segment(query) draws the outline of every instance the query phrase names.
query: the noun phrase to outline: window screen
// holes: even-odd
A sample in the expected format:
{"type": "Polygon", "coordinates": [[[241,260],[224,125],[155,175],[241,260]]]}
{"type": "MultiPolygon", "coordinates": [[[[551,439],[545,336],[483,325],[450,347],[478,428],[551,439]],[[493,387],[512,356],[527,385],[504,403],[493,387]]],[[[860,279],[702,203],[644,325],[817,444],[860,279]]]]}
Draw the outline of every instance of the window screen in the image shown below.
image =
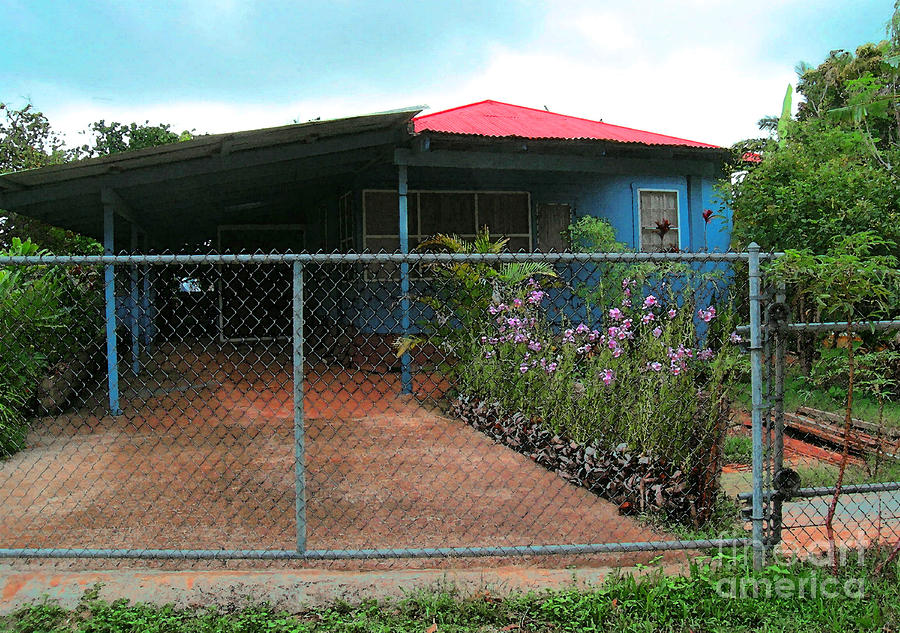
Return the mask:
{"type": "MultiPolygon", "coordinates": [[[[527,192],[452,192],[410,191],[407,200],[410,250],[414,248],[419,242],[436,234],[454,234],[471,240],[481,227],[487,226],[492,235],[510,237],[510,250],[530,250],[532,245],[530,223],[530,198],[527,192]]],[[[365,222],[364,247],[370,251],[396,251],[399,247],[398,212],[398,194],[394,191],[380,191],[370,190],[364,192],[364,206],[365,222]]]]}
{"type": "Polygon", "coordinates": [[[677,191],[657,191],[641,190],[639,194],[640,224],[640,244],[642,252],[662,252],[677,251],[679,247],[678,204],[677,191]]]}

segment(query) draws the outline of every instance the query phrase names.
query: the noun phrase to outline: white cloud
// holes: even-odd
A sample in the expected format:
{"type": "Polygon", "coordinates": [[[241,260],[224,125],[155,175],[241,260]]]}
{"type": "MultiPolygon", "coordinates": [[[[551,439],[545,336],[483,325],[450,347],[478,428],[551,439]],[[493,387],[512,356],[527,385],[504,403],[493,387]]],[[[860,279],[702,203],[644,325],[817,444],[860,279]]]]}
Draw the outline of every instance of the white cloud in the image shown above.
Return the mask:
{"type": "MultiPolygon", "coordinates": [[[[549,12],[543,29],[532,39],[513,46],[495,46],[482,68],[465,76],[447,77],[438,89],[423,91],[414,85],[385,85],[376,94],[356,91],[307,98],[290,103],[249,103],[216,101],[150,102],[125,106],[79,98],[57,99],[58,106],[44,108],[54,125],[78,143],[77,132],[96,120],[169,122],[176,130],[189,129],[211,133],[287,124],[296,119],[331,118],[425,103],[437,109],[490,98],[569,114],[724,145],[757,134],[756,120],[779,111],[785,85],[794,80],[792,64],[783,66],[759,62],[766,17],[765,6],[742,9],[722,0],[685,0],[676,8],[672,2],[644,0],[622,5],[617,3],[564,0],[549,12]]],[[[243,9],[237,0],[196,0],[189,5],[208,16],[210,4],[215,5],[220,20],[239,21],[243,9]]]]}
{"type": "Polygon", "coordinates": [[[614,14],[606,12],[598,13],[582,13],[575,16],[562,19],[559,23],[559,27],[572,29],[589,48],[597,51],[618,52],[633,50],[637,44],[636,34],[629,24],[614,14]]]}

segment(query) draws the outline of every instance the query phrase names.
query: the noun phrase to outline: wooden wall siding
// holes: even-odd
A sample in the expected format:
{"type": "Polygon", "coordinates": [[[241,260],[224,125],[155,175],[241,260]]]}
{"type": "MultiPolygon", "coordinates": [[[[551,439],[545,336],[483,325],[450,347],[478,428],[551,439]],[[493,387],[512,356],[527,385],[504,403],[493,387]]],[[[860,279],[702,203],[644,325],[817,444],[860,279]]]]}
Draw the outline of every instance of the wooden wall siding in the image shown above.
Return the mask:
{"type": "Polygon", "coordinates": [[[544,252],[565,252],[568,247],[568,240],[564,237],[564,233],[567,229],[571,220],[571,208],[570,204],[550,203],[542,203],[537,205],[537,250],[544,252]]]}

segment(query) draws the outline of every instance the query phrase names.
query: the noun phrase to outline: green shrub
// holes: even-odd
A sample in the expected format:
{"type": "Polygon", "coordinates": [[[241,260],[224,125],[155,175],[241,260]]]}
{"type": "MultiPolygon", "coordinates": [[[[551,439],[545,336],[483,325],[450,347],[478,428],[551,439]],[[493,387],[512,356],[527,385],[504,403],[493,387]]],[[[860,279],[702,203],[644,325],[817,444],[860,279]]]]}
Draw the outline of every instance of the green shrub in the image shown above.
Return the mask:
{"type": "MultiPolygon", "coordinates": [[[[99,307],[100,296],[96,271],[64,266],[0,266],[0,342],[0,453],[0,457],[8,456],[22,448],[27,427],[26,419],[29,406],[33,403],[37,388],[49,370],[59,363],[72,360],[74,355],[97,337],[101,325],[99,307]]],[[[36,255],[40,253],[34,244],[14,238],[10,249],[0,255],[36,255]]]]}
{"type": "Polygon", "coordinates": [[[752,464],[752,439],[748,436],[728,436],[725,441],[723,450],[725,462],[735,464],[752,464]]]}
{"type": "MultiPolygon", "coordinates": [[[[469,348],[456,365],[460,391],[540,419],[553,430],[581,442],[613,447],[623,442],[643,453],[663,455],[670,461],[690,468],[702,454],[708,456],[723,434],[728,409],[725,389],[736,364],[736,355],[728,341],[704,339],[698,332],[698,322],[705,324],[720,317],[710,305],[695,312],[693,303],[681,302],[673,291],[665,300],[651,294],[608,310],[605,324],[596,329],[583,324],[560,328],[547,317],[545,293],[533,279],[522,288],[508,288],[506,297],[489,306],[482,325],[469,330],[469,348]]],[[[626,279],[624,284],[629,297],[636,282],[626,279]]]]}

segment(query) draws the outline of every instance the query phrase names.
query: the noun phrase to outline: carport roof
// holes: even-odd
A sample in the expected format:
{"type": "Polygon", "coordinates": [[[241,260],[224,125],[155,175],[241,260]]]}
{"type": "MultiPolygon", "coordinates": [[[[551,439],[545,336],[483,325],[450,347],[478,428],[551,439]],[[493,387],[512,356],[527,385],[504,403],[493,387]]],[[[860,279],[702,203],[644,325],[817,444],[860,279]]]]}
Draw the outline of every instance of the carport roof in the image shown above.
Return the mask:
{"type": "Polygon", "coordinates": [[[98,238],[102,235],[103,193],[112,190],[116,200],[127,206],[152,236],[155,224],[176,223],[187,214],[212,214],[225,205],[308,185],[312,182],[349,174],[380,158],[392,161],[394,148],[412,133],[411,119],[423,108],[414,107],[374,114],[231,133],[202,136],[188,141],[30,170],[0,175],[0,208],[39,219],[48,223],[98,238]]]}

